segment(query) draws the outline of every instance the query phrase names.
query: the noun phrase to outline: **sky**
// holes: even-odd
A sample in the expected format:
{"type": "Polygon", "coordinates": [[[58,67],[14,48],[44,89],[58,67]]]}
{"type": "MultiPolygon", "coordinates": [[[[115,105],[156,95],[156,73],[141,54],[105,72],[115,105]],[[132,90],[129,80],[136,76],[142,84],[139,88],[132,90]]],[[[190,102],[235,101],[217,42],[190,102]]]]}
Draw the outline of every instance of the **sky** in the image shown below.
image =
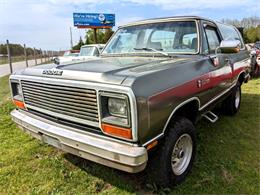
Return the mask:
{"type": "Polygon", "coordinates": [[[85,35],[85,30],[73,27],[73,12],[92,13],[113,13],[116,17],[116,25],[114,31],[119,26],[130,22],[149,18],[188,15],[197,15],[219,21],[224,18],[237,19],[241,19],[245,17],[256,16],[260,16],[260,5],[259,0],[123,0],[119,1],[113,0],[0,0],[0,43],[4,43],[8,38],[11,43],[25,44],[30,47],[40,48],[44,50],[64,50],[70,48],[70,33],[69,28],[72,27],[73,43],[76,44],[81,35],[83,39],[85,35]]]}

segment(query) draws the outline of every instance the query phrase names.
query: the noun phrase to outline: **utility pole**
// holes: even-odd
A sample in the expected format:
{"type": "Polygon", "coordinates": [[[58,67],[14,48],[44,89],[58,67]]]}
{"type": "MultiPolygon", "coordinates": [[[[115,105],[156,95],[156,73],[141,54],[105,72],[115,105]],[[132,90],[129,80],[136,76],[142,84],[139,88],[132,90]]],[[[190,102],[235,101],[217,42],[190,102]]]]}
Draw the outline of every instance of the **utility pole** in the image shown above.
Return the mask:
{"type": "Polygon", "coordinates": [[[42,49],[40,49],[40,55],[41,65],[43,62],[43,58],[42,60],[43,56],[42,49]]]}
{"type": "Polygon", "coordinates": [[[97,40],[97,28],[92,29],[94,30],[94,39],[96,45],[98,41],[97,40]]]}
{"type": "Polygon", "coordinates": [[[9,40],[6,40],[7,45],[7,49],[8,59],[9,63],[10,73],[13,73],[12,62],[10,49],[9,44],[9,40]]]}
{"type": "Polygon", "coordinates": [[[70,26],[70,38],[71,46],[71,50],[73,48],[73,44],[72,35],[72,30],[70,26]]]}
{"type": "Polygon", "coordinates": [[[26,65],[27,68],[28,66],[28,60],[27,56],[26,45],[24,43],[24,54],[26,65]]]}
{"type": "Polygon", "coordinates": [[[36,50],[35,47],[33,48],[34,54],[35,65],[37,65],[36,50]]]}

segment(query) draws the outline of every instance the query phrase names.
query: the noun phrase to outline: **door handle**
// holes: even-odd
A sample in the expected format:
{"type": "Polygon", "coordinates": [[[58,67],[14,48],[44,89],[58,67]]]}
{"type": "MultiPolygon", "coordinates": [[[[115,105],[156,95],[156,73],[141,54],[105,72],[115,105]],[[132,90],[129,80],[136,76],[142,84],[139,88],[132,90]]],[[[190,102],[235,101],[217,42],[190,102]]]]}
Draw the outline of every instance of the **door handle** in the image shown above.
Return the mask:
{"type": "Polygon", "coordinates": [[[201,79],[197,80],[197,87],[200,88],[204,86],[209,84],[210,82],[210,78],[203,78],[205,79],[201,79]]]}

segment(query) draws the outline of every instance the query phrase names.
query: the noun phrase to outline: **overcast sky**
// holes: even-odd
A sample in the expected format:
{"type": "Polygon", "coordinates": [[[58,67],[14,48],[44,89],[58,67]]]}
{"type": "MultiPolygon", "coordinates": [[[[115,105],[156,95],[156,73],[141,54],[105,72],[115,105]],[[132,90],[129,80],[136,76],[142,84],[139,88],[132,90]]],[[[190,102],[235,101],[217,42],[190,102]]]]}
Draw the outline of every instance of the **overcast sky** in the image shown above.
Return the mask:
{"type": "Polygon", "coordinates": [[[0,0],[0,43],[4,43],[6,39],[13,43],[25,43],[29,46],[39,48],[51,50],[60,50],[69,49],[70,45],[70,40],[69,27],[71,26],[73,30],[73,43],[78,42],[80,36],[84,37],[86,31],[73,27],[73,12],[98,13],[114,13],[116,16],[116,27],[129,22],[147,18],[183,15],[197,15],[220,21],[222,18],[239,19],[251,16],[260,16],[260,5],[259,0],[123,0],[119,1],[113,0],[29,0],[0,0]]]}

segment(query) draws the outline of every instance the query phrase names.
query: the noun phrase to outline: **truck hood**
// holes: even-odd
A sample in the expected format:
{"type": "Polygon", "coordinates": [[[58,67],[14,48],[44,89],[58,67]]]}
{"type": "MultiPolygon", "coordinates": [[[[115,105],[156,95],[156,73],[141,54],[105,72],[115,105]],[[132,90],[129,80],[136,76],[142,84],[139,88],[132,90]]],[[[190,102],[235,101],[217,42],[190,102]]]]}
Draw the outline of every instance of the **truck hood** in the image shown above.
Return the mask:
{"type": "Polygon", "coordinates": [[[80,61],[87,60],[96,59],[99,57],[93,56],[63,56],[58,58],[60,64],[63,65],[63,64],[65,65],[70,63],[74,63],[76,61],[80,61]]]}
{"type": "Polygon", "coordinates": [[[105,83],[112,84],[121,85],[127,77],[135,78],[147,74],[164,69],[165,69],[169,66],[173,66],[176,64],[182,63],[188,60],[189,57],[184,57],[164,58],[160,57],[156,58],[150,57],[103,57],[98,59],[81,62],[73,62],[69,64],[63,65],[49,64],[32,67],[30,67],[15,73],[18,74],[32,76],[48,77],[52,78],[63,79],[77,80],[84,81],[105,83]]]}

